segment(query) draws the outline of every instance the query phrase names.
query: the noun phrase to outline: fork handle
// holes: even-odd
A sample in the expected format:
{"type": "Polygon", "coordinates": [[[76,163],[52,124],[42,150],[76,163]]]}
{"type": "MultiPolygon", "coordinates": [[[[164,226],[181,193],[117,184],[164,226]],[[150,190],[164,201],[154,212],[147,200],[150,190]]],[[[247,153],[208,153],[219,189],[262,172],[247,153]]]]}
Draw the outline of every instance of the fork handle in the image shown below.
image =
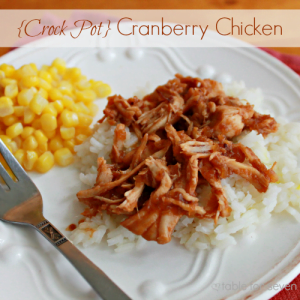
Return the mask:
{"type": "Polygon", "coordinates": [[[130,300],[130,298],[116,285],[109,278],[106,274],[102,271],[83,254],[61,233],[46,219],[34,227],[55,246],[73,265],[93,288],[100,297],[105,300],[117,299],[120,300],[130,300]]]}

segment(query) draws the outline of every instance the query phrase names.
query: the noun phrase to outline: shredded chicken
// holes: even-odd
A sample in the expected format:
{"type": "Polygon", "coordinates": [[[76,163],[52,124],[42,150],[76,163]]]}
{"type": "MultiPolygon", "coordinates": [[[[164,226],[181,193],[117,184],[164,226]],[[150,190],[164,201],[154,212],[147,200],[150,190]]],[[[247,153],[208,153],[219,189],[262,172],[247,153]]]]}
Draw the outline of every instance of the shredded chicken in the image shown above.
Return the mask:
{"type": "Polygon", "coordinates": [[[265,137],[278,129],[278,124],[271,116],[258,114],[252,106],[237,98],[226,96],[220,83],[208,79],[202,80],[198,78],[186,77],[177,74],[175,78],[156,88],[154,92],[141,99],[135,97],[128,99],[118,96],[109,97],[102,121],[106,118],[109,124],[116,125],[109,165],[103,158],[98,158],[98,173],[95,186],[88,190],[80,191],[76,196],[89,207],[83,214],[95,214],[104,210],[111,214],[129,215],[121,224],[134,233],[142,236],[147,240],[153,240],[160,244],[169,243],[174,228],[181,217],[212,218],[217,223],[218,217],[230,217],[231,210],[221,183],[222,179],[236,173],[249,182],[261,193],[266,192],[270,183],[278,180],[273,168],[267,169],[251,149],[241,144],[233,142],[233,138],[238,136],[244,131],[255,130],[265,137]],[[138,136],[139,142],[128,152],[124,146],[126,138],[126,126],[138,136]],[[203,185],[210,185],[211,193],[204,206],[199,205],[200,196],[196,190],[203,185]]]}

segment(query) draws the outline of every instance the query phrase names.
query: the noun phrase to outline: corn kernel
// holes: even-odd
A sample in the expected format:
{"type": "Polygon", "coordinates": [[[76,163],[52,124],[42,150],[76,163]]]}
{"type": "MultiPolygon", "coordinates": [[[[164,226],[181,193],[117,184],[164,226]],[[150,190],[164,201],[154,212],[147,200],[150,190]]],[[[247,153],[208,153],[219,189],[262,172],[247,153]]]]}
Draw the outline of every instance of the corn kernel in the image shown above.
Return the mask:
{"type": "Polygon", "coordinates": [[[19,136],[16,137],[12,139],[14,140],[12,141],[16,142],[18,148],[21,148],[22,146],[22,138],[19,136]]]}
{"type": "Polygon", "coordinates": [[[23,133],[22,131],[21,136],[24,140],[25,139],[34,133],[34,128],[32,127],[27,126],[23,128],[23,133]]]}
{"type": "Polygon", "coordinates": [[[17,81],[15,79],[5,78],[1,78],[0,81],[0,85],[5,88],[6,86],[10,85],[14,84],[12,85],[17,85],[17,81]]]}
{"type": "Polygon", "coordinates": [[[59,58],[57,58],[52,62],[52,66],[56,68],[60,74],[63,74],[65,72],[66,68],[66,63],[63,59],[59,58]]]}
{"type": "Polygon", "coordinates": [[[48,99],[48,93],[45,89],[41,88],[40,88],[37,93],[41,95],[44,99],[48,99]]]}
{"type": "Polygon", "coordinates": [[[44,153],[37,159],[35,166],[35,169],[40,173],[45,173],[49,171],[54,165],[54,157],[52,153],[48,151],[44,153]]]}
{"type": "Polygon", "coordinates": [[[89,114],[90,112],[89,108],[82,102],[78,102],[77,104],[76,102],[76,106],[79,112],[86,114],[89,114]]]}
{"type": "Polygon", "coordinates": [[[77,114],[74,112],[69,111],[65,109],[61,114],[60,118],[61,118],[62,123],[64,127],[74,127],[78,125],[79,124],[79,120],[77,114]]]}
{"type": "Polygon", "coordinates": [[[86,114],[82,113],[77,113],[79,122],[79,126],[87,127],[87,126],[91,125],[92,121],[93,123],[93,118],[90,116],[86,114]]]}
{"type": "Polygon", "coordinates": [[[70,139],[68,140],[64,140],[63,142],[63,146],[64,148],[68,148],[72,153],[74,153],[75,139],[70,139]]]}
{"type": "Polygon", "coordinates": [[[39,94],[36,94],[33,98],[29,105],[30,108],[35,114],[40,115],[48,104],[48,101],[39,94]]]}
{"type": "Polygon", "coordinates": [[[13,140],[10,144],[11,148],[11,152],[14,154],[18,149],[17,143],[14,141],[13,140]]]}
{"type": "Polygon", "coordinates": [[[89,110],[89,114],[94,117],[95,116],[96,116],[99,110],[99,107],[94,103],[88,103],[87,106],[89,110]]]}
{"type": "Polygon", "coordinates": [[[35,71],[35,75],[36,74],[38,73],[38,69],[35,63],[31,63],[29,64],[31,68],[35,71]]]}
{"type": "Polygon", "coordinates": [[[4,94],[7,98],[8,97],[12,98],[18,95],[18,86],[14,84],[9,84],[11,85],[8,85],[5,87],[4,94]]]}
{"type": "Polygon", "coordinates": [[[53,89],[49,90],[48,95],[49,93],[49,99],[53,101],[57,100],[61,100],[63,97],[63,95],[60,90],[56,88],[51,88],[53,89]]]}
{"type": "Polygon", "coordinates": [[[38,159],[38,155],[37,152],[33,151],[26,151],[24,162],[24,168],[29,171],[32,170],[33,170],[34,166],[38,159]]]}
{"type": "Polygon", "coordinates": [[[6,77],[10,77],[13,76],[14,72],[15,72],[15,68],[11,65],[9,65],[5,63],[0,65],[0,70],[2,70],[5,74],[6,77]]]}
{"type": "Polygon", "coordinates": [[[12,141],[11,138],[5,135],[0,135],[0,138],[5,145],[6,145],[8,149],[12,152],[11,146],[10,145],[12,141]]]}
{"type": "Polygon", "coordinates": [[[92,86],[90,82],[86,80],[80,80],[80,81],[76,83],[76,87],[81,90],[90,89],[92,86]]]}
{"type": "Polygon", "coordinates": [[[39,145],[40,145],[47,142],[48,140],[48,139],[45,135],[41,130],[36,130],[34,133],[34,135],[39,145]]]}
{"type": "Polygon", "coordinates": [[[74,160],[72,152],[67,148],[62,148],[56,151],[55,150],[54,157],[57,164],[63,167],[70,165],[73,161],[74,160]]]}
{"type": "Polygon", "coordinates": [[[40,78],[44,80],[50,84],[51,84],[53,79],[52,78],[51,74],[48,72],[44,70],[40,70],[39,75],[40,78]]]}
{"type": "Polygon", "coordinates": [[[70,68],[66,70],[65,77],[67,79],[74,80],[78,79],[81,75],[81,70],[79,68],[75,67],[71,68],[70,68]]]}
{"type": "Polygon", "coordinates": [[[34,94],[33,90],[29,89],[25,89],[21,91],[20,91],[17,98],[18,100],[19,105],[24,106],[28,106],[30,102],[33,98],[34,94]]]}
{"type": "Polygon", "coordinates": [[[38,151],[42,152],[40,154],[44,153],[44,152],[48,151],[48,143],[46,142],[39,144],[38,149],[38,151]]]}
{"type": "Polygon", "coordinates": [[[28,65],[23,65],[19,70],[20,77],[29,76],[33,76],[37,75],[37,73],[35,69],[34,68],[33,69],[31,65],[27,64],[28,65]]]}
{"type": "Polygon", "coordinates": [[[42,129],[41,128],[41,120],[40,119],[36,119],[32,122],[31,126],[36,130],[42,129]]]}
{"type": "Polygon", "coordinates": [[[80,91],[76,91],[75,93],[77,100],[77,102],[90,102],[95,100],[96,98],[96,93],[92,90],[88,89],[86,90],[80,91]]]}
{"type": "Polygon", "coordinates": [[[72,83],[71,83],[68,81],[62,80],[64,81],[59,82],[58,86],[56,87],[62,92],[60,93],[65,94],[70,95],[72,92],[73,88],[72,83]]]}
{"type": "Polygon", "coordinates": [[[39,84],[38,87],[43,89],[48,92],[48,91],[52,89],[52,87],[50,83],[45,80],[40,78],[39,80],[39,84]]]}
{"type": "Polygon", "coordinates": [[[1,70],[0,71],[0,79],[5,78],[5,72],[1,70]]]}
{"type": "Polygon", "coordinates": [[[13,105],[13,101],[8,97],[0,97],[0,117],[4,117],[13,114],[14,110],[13,105]]]}
{"type": "Polygon", "coordinates": [[[106,97],[110,95],[112,91],[110,86],[109,85],[105,83],[100,83],[102,84],[98,84],[94,85],[93,90],[96,93],[97,97],[102,98],[106,97]]]}
{"type": "Polygon", "coordinates": [[[15,123],[18,122],[18,118],[16,116],[12,114],[12,115],[7,116],[3,117],[2,122],[3,120],[3,122],[6,126],[10,126],[15,123]]]}
{"type": "Polygon", "coordinates": [[[57,127],[57,122],[56,117],[48,113],[44,114],[43,114],[40,119],[41,119],[41,125],[43,130],[46,131],[51,131],[56,129],[57,127]]]}
{"type": "Polygon", "coordinates": [[[38,77],[34,75],[35,76],[26,76],[21,79],[21,82],[22,86],[29,88],[31,87],[35,87],[39,85],[39,79],[38,77]]]}
{"type": "Polygon", "coordinates": [[[22,149],[18,149],[14,154],[15,157],[20,164],[21,165],[25,164],[24,163],[25,155],[25,151],[22,149]]]}
{"type": "Polygon", "coordinates": [[[24,115],[24,107],[22,106],[14,106],[14,114],[18,117],[23,117],[24,115]]]}
{"type": "Polygon", "coordinates": [[[60,127],[60,132],[61,136],[64,140],[68,140],[69,139],[74,138],[75,134],[75,128],[73,127],[60,127]]]}
{"type": "Polygon", "coordinates": [[[51,130],[53,131],[43,131],[43,132],[48,139],[50,139],[54,137],[55,137],[56,133],[56,130],[51,130]]]}
{"type": "Polygon", "coordinates": [[[61,113],[63,111],[64,107],[64,106],[61,100],[57,100],[53,102],[53,106],[54,106],[57,112],[57,113],[61,113]]]}
{"type": "Polygon", "coordinates": [[[35,114],[29,107],[25,107],[24,110],[24,124],[28,124],[32,122],[34,120],[35,116],[35,114]]]}
{"type": "Polygon", "coordinates": [[[26,150],[34,150],[38,147],[38,143],[35,137],[33,136],[29,136],[24,140],[23,145],[23,149],[26,150]]]}
{"type": "Polygon", "coordinates": [[[58,71],[56,67],[50,66],[52,67],[49,67],[48,71],[51,75],[54,80],[59,80],[60,78],[59,74],[58,76],[58,71]]]}
{"type": "Polygon", "coordinates": [[[75,134],[76,136],[80,134],[85,134],[83,135],[90,136],[93,132],[93,131],[90,127],[86,126],[88,127],[76,127],[76,132],[75,134]]]}
{"type": "Polygon", "coordinates": [[[18,122],[19,123],[16,123],[10,126],[6,129],[6,135],[10,137],[10,138],[14,138],[20,135],[23,131],[23,127],[22,123],[18,122]]]}
{"type": "Polygon", "coordinates": [[[48,71],[49,67],[48,65],[42,65],[41,69],[39,70],[42,71],[48,71]]]}
{"type": "Polygon", "coordinates": [[[71,107],[74,103],[73,99],[69,96],[65,95],[61,98],[61,101],[64,107],[66,108],[71,107]]]}
{"type": "Polygon", "coordinates": [[[57,117],[57,113],[58,114],[54,104],[54,101],[53,103],[49,103],[45,108],[43,112],[44,113],[48,113],[56,117],[57,117]]]}
{"type": "Polygon", "coordinates": [[[57,151],[59,149],[63,148],[63,141],[60,136],[54,136],[56,137],[52,138],[49,144],[49,149],[53,152],[57,151]]]}
{"type": "Polygon", "coordinates": [[[86,140],[87,138],[87,136],[83,134],[78,134],[80,135],[77,135],[75,139],[76,143],[76,144],[80,144],[86,140]]]}

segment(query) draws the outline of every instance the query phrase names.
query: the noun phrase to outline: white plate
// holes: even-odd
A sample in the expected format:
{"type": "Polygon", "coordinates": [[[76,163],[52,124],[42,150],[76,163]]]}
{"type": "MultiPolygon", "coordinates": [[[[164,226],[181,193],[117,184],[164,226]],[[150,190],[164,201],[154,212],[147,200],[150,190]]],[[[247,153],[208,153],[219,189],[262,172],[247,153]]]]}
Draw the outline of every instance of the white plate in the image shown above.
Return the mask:
{"type": "MultiPolygon", "coordinates": [[[[116,254],[104,245],[81,250],[134,299],[156,298],[165,299],[266,299],[277,293],[279,289],[267,290],[271,285],[277,283],[289,283],[300,271],[300,225],[292,218],[285,214],[273,216],[272,221],[247,238],[239,238],[237,246],[222,250],[217,249],[195,253],[190,252],[174,240],[163,247],[151,241],[143,250],[126,254],[116,254]],[[238,284],[244,290],[238,291],[238,284]]],[[[261,87],[265,95],[266,105],[276,112],[286,116],[291,120],[300,120],[299,81],[298,76],[282,64],[260,50],[251,48],[181,48],[173,49],[165,48],[155,49],[151,48],[135,49],[124,48],[100,50],[95,48],[91,49],[65,48],[16,49],[0,59],[0,63],[10,63],[17,67],[30,62],[35,62],[38,66],[49,63],[56,57],[65,58],[69,66],[79,66],[88,77],[103,80],[112,86],[113,92],[128,97],[149,82],[152,88],[165,82],[178,72],[184,75],[196,76],[205,70],[217,80],[245,80],[247,87],[261,87]],[[209,64],[212,68],[202,67],[209,64]]],[[[83,300],[98,299],[89,286],[58,251],[31,229],[0,222],[0,299],[44,299],[49,300],[78,299],[83,300]]],[[[43,195],[44,203],[44,216],[69,237],[64,228],[78,220],[83,209],[82,205],[78,203],[75,194],[81,187],[76,169],[70,168],[55,168],[45,175],[31,175],[43,195]]],[[[106,103],[104,99],[97,102],[102,109],[106,103]]],[[[211,35],[214,43],[218,43],[217,36],[211,35]]]]}

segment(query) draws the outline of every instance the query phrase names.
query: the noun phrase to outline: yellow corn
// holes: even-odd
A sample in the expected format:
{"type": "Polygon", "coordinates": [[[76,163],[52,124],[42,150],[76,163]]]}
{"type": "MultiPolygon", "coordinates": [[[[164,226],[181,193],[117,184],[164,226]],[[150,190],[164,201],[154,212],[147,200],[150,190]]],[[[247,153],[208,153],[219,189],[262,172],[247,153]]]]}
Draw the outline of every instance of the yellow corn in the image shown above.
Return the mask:
{"type": "Polygon", "coordinates": [[[18,149],[17,143],[14,141],[13,140],[10,144],[12,154],[13,153],[14,154],[18,149]]]}
{"type": "Polygon", "coordinates": [[[22,134],[21,132],[21,136],[24,140],[25,139],[29,136],[33,134],[34,130],[34,128],[32,127],[27,126],[25,127],[24,128],[22,134]]]}
{"type": "Polygon", "coordinates": [[[26,151],[24,162],[24,168],[29,171],[32,170],[33,170],[35,164],[38,159],[38,155],[37,152],[33,151],[26,151]]]}
{"type": "Polygon", "coordinates": [[[50,84],[51,84],[53,79],[52,78],[51,74],[48,72],[44,70],[42,70],[39,72],[39,76],[41,80],[42,79],[50,84]]]}
{"type": "Polygon", "coordinates": [[[65,140],[63,142],[63,146],[64,148],[68,148],[72,153],[74,152],[75,140],[76,139],[71,138],[73,139],[65,140]]]}
{"type": "Polygon", "coordinates": [[[24,106],[28,106],[31,100],[33,99],[34,93],[32,89],[25,89],[23,90],[19,93],[17,98],[18,100],[19,105],[24,106]]]}
{"type": "Polygon", "coordinates": [[[84,113],[85,114],[89,114],[90,112],[89,108],[82,102],[79,102],[75,104],[76,107],[78,112],[84,113]]]}
{"type": "Polygon", "coordinates": [[[75,128],[73,127],[60,127],[60,132],[62,139],[66,140],[71,139],[75,137],[75,128]]]}
{"type": "Polygon", "coordinates": [[[15,69],[12,65],[4,64],[6,63],[0,65],[0,70],[2,70],[5,74],[6,77],[12,77],[15,71],[15,69]]]}
{"type": "Polygon", "coordinates": [[[78,113],[77,114],[79,122],[79,126],[81,126],[85,127],[91,125],[91,124],[93,120],[94,119],[90,116],[86,114],[80,112],[78,113]]]}
{"type": "Polygon", "coordinates": [[[57,117],[58,114],[54,104],[54,101],[53,103],[49,103],[45,108],[43,111],[43,113],[48,113],[56,117],[57,117]]]}
{"type": "Polygon", "coordinates": [[[25,155],[25,151],[22,149],[18,149],[14,154],[14,155],[18,162],[22,165],[24,164],[25,155]]]}
{"type": "Polygon", "coordinates": [[[37,160],[35,164],[35,169],[40,173],[45,173],[49,171],[54,165],[54,157],[52,153],[48,151],[44,153],[37,159],[37,160]]]}
{"type": "Polygon", "coordinates": [[[60,136],[54,136],[56,137],[52,138],[49,144],[49,147],[52,152],[54,152],[58,150],[59,149],[63,148],[63,141],[60,136]]]}
{"type": "Polygon", "coordinates": [[[12,98],[18,95],[18,86],[15,84],[10,84],[6,86],[4,91],[4,95],[7,97],[8,97],[12,98]]]}
{"type": "Polygon", "coordinates": [[[7,78],[1,78],[0,81],[0,85],[5,88],[6,86],[14,84],[15,85],[17,85],[17,81],[15,79],[7,78]]]}
{"type": "Polygon", "coordinates": [[[41,127],[41,120],[40,119],[36,119],[32,122],[31,126],[36,130],[40,129],[41,127]]]}
{"type": "Polygon", "coordinates": [[[96,94],[93,90],[87,89],[88,90],[79,91],[75,91],[75,94],[77,98],[78,103],[79,102],[90,102],[95,100],[96,98],[96,94]]]}
{"type": "Polygon", "coordinates": [[[33,87],[35,87],[39,85],[39,79],[38,77],[34,75],[35,76],[27,76],[23,77],[21,81],[21,85],[28,88],[33,87]]]}
{"type": "Polygon", "coordinates": [[[28,124],[32,123],[35,118],[35,114],[29,107],[25,107],[24,110],[24,124],[28,124]]]}
{"type": "Polygon", "coordinates": [[[107,84],[100,81],[98,81],[93,84],[93,90],[99,98],[103,98],[108,96],[110,95],[112,91],[110,86],[107,84]]]}
{"type": "Polygon", "coordinates": [[[11,99],[7,97],[0,97],[0,117],[4,117],[10,115],[14,112],[13,103],[11,99]]]}
{"type": "Polygon", "coordinates": [[[48,92],[50,100],[54,101],[57,100],[61,100],[63,97],[63,95],[60,90],[56,88],[53,88],[48,91],[48,92]]]}
{"type": "Polygon", "coordinates": [[[89,103],[88,102],[87,107],[89,110],[89,114],[93,117],[95,117],[97,114],[99,110],[99,107],[94,103],[89,103]]]}
{"type": "Polygon", "coordinates": [[[61,113],[63,111],[64,107],[64,106],[61,100],[57,100],[53,102],[53,106],[54,106],[57,112],[57,113],[61,113]]]}
{"type": "Polygon", "coordinates": [[[86,76],[82,75],[80,68],[66,68],[66,64],[63,60],[58,58],[52,62],[51,66],[43,65],[39,71],[35,63],[29,63],[16,70],[12,66],[5,64],[0,65],[0,137],[11,152],[15,154],[19,162],[28,170],[36,170],[40,172],[45,172],[52,168],[53,163],[47,163],[52,153],[57,152],[55,161],[62,166],[67,165],[73,161],[74,146],[83,142],[93,132],[89,127],[99,107],[92,102],[97,96],[107,95],[103,91],[107,88],[103,82],[92,80],[88,80],[86,76]]]}
{"type": "Polygon", "coordinates": [[[66,79],[73,80],[71,81],[78,79],[81,75],[81,70],[79,68],[75,67],[71,68],[67,69],[67,70],[64,77],[66,79]]]}
{"type": "Polygon", "coordinates": [[[72,152],[67,148],[62,148],[58,150],[54,153],[55,162],[59,165],[63,167],[70,165],[73,161],[74,160],[72,152]]]}
{"type": "Polygon", "coordinates": [[[74,101],[73,100],[70,96],[66,95],[64,95],[61,100],[62,103],[65,108],[72,107],[70,106],[74,105],[74,101]]]}
{"type": "Polygon", "coordinates": [[[36,94],[33,98],[29,105],[30,108],[35,114],[40,115],[48,104],[48,101],[39,94],[36,94]]]}
{"type": "Polygon", "coordinates": [[[19,117],[23,117],[24,115],[24,107],[22,106],[14,106],[14,112],[15,116],[19,117]]]}
{"type": "Polygon", "coordinates": [[[54,137],[55,137],[56,133],[56,130],[51,130],[53,131],[43,131],[45,135],[48,139],[50,139],[54,137]]]}
{"type": "Polygon", "coordinates": [[[16,123],[10,126],[6,129],[6,135],[13,139],[14,138],[20,135],[23,131],[23,127],[22,123],[18,122],[19,123],[16,123]]]}
{"type": "Polygon", "coordinates": [[[50,91],[52,87],[50,83],[45,80],[40,78],[39,81],[39,88],[43,89],[48,92],[50,91]]]}
{"type": "Polygon", "coordinates": [[[9,115],[2,118],[2,122],[7,126],[10,126],[17,122],[18,122],[18,118],[15,115],[11,114],[13,115],[9,115]]]}
{"type": "Polygon", "coordinates": [[[77,135],[75,139],[76,143],[76,144],[80,144],[86,140],[87,136],[83,134],[78,134],[80,135],[77,135]]]}
{"type": "Polygon", "coordinates": [[[44,134],[42,130],[36,130],[34,133],[34,135],[39,145],[41,145],[45,143],[47,143],[48,139],[45,134],[44,134]]]}
{"type": "Polygon", "coordinates": [[[52,66],[56,68],[58,72],[58,73],[63,74],[65,72],[66,68],[66,63],[63,59],[59,58],[57,58],[52,62],[52,66]]]}
{"type": "Polygon", "coordinates": [[[24,140],[23,145],[23,149],[26,150],[34,150],[38,147],[38,143],[35,137],[33,136],[29,136],[24,140]]]}
{"type": "Polygon", "coordinates": [[[48,99],[48,93],[44,88],[40,88],[37,93],[41,95],[43,98],[48,99]]]}
{"type": "Polygon", "coordinates": [[[57,122],[56,117],[48,113],[44,114],[43,114],[40,119],[41,119],[41,125],[43,130],[46,131],[51,131],[56,129],[57,127],[57,122]]]}

